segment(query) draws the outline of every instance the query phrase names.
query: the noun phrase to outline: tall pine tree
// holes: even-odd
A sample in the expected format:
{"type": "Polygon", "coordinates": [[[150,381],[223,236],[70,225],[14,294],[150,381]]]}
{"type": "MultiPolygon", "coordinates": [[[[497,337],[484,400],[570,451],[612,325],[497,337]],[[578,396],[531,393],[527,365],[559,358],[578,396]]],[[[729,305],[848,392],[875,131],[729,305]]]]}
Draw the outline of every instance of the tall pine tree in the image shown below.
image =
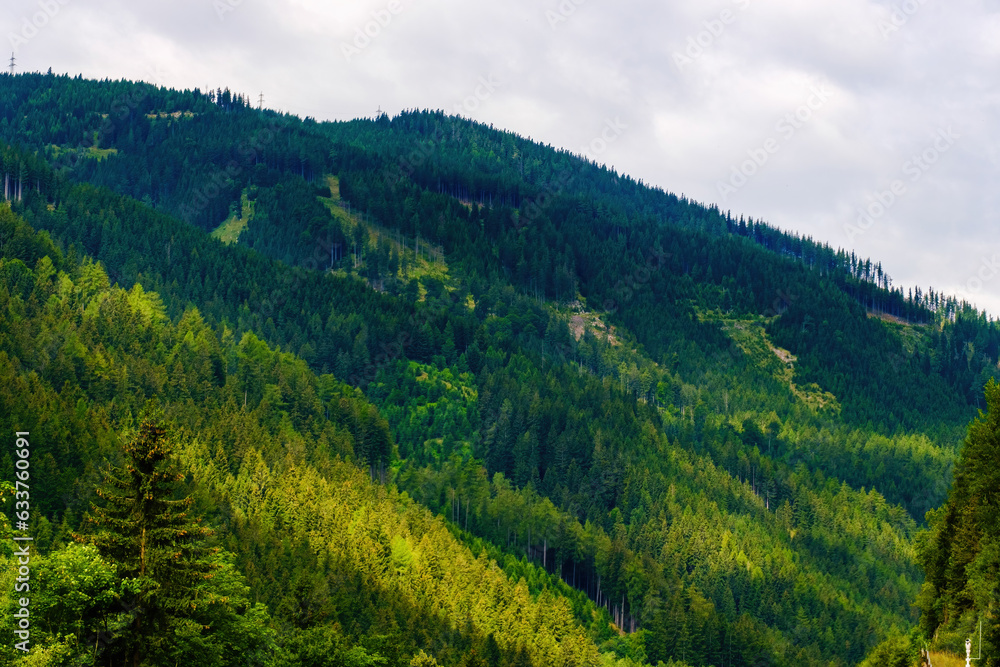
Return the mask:
{"type": "Polygon", "coordinates": [[[173,499],[177,483],[184,478],[169,463],[171,449],[166,429],[156,421],[148,420],[142,423],[136,435],[124,448],[126,459],[124,465],[106,472],[105,486],[97,488],[97,495],[105,502],[103,507],[93,506],[89,522],[94,528],[92,533],[81,538],[95,545],[102,556],[118,564],[120,576],[139,582],[133,598],[124,602],[133,615],[130,627],[112,641],[109,652],[117,657],[112,664],[122,661],[136,666],[148,662],[151,655],[172,653],[175,636],[195,607],[196,586],[211,576],[217,566],[209,560],[210,551],[204,544],[211,531],[188,516],[192,498],[173,499]]]}

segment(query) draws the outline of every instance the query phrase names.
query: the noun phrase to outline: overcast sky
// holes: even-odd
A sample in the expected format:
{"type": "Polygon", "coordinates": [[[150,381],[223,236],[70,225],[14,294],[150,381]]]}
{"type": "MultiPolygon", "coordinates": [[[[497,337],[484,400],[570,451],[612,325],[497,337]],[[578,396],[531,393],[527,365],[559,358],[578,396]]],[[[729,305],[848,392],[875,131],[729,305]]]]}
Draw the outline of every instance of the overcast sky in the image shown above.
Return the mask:
{"type": "Polygon", "coordinates": [[[957,294],[1000,316],[1000,94],[1000,3],[974,0],[837,0],[685,0],[627,3],[608,0],[464,0],[173,0],[166,2],[95,0],[5,0],[0,16],[21,69],[142,80],[178,88],[228,87],[256,98],[263,91],[265,106],[319,119],[347,119],[412,108],[444,109],[590,156],[654,185],[880,260],[896,282],[957,294]]]}

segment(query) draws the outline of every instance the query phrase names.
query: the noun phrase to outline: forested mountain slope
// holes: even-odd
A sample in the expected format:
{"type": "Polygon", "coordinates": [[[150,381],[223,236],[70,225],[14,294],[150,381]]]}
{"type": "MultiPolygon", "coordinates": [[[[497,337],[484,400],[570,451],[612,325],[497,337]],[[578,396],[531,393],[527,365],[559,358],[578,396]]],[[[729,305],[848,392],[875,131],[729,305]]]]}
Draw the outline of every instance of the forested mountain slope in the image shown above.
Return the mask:
{"type": "Polygon", "coordinates": [[[25,75],[0,77],[0,137],[7,142],[0,169],[15,185],[1,240],[6,293],[4,350],[21,380],[62,399],[91,444],[53,452],[40,511],[65,534],[78,528],[103,460],[117,461],[117,443],[133,426],[146,396],[163,393],[190,491],[269,615],[261,625],[280,628],[271,651],[300,651],[305,638],[280,626],[290,605],[306,605],[301,633],[328,631],[346,652],[356,645],[402,666],[423,650],[444,664],[473,664],[495,645],[501,664],[599,660],[598,651],[639,662],[683,660],[692,665],[854,665],[877,643],[916,624],[912,603],[922,583],[912,539],[925,512],[944,502],[965,424],[982,404],[982,386],[997,370],[1000,328],[982,314],[940,294],[896,290],[877,264],[680,198],[513,134],[428,111],[342,123],[318,123],[254,109],[229,92],[171,91],[141,84],[25,75]],[[521,630],[500,621],[506,602],[472,614],[468,589],[438,587],[414,566],[372,568],[362,544],[330,542],[330,554],[309,546],[313,530],[327,541],[370,524],[371,548],[403,562],[425,563],[427,539],[455,565],[454,583],[494,577],[506,600],[530,593],[553,625],[521,630]],[[120,319],[100,320],[101,307],[38,289],[39,279],[95,287],[120,319]],[[227,220],[240,222],[230,245],[208,235],[227,220]],[[432,604],[450,634],[423,624],[422,604],[432,604]],[[279,538],[294,515],[306,517],[295,542],[279,538]],[[351,563],[348,575],[323,577],[333,562],[351,563]],[[248,485],[289,496],[247,496],[248,485]],[[299,602],[281,597],[294,580],[299,602]]]}
{"type": "MultiPolygon", "coordinates": [[[[199,590],[207,609],[198,621],[214,628],[185,649],[169,645],[185,664],[407,664],[413,654],[436,656],[441,664],[480,664],[475,656],[491,655],[507,664],[598,664],[598,649],[573,614],[586,621],[597,638],[602,626],[593,606],[546,577],[532,576],[534,590],[507,577],[497,565],[459,543],[440,520],[398,493],[374,483],[357,467],[392,442],[386,423],[357,392],[328,375],[316,376],[297,357],[271,349],[249,332],[236,341],[229,330],[212,330],[193,306],[172,324],[157,293],[111,287],[100,264],[63,257],[44,234],[36,234],[4,207],[0,221],[6,240],[0,270],[3,276],[1,348],[3,428],[30,432],[34,529],[42,559],[35,561],[35,646],[56,660],[89,659],[95,637],[100,635],[97,665],[114,662],[128,595],[116,592],[114,562],[88,563],[92,556],[76,551],[72,531],[95,497],[103,460],[121,464],[120,439],[135,431],[147,399],[157,398],[196,507],[216,529],[215,543],[240,568],[229,588],[199,590]],[[252,654],[227,655],[226,646],[242,641],[252,654]],[[218,623],[228,613],[246,619],[230,625],[218,623]],[[210,603],[210,592],[228,599],[210,603]]],[[[5,539],[3,607],[12,608],[14,562],[5,539]]],[[[9,451],[2,456],[5,473],[13,480],[13,457],[9,451]]],[[[5,665],[19,654],[4,641],[5,665]]],[[[4,613],[5,632],[12,636],[14,617],[4,613]]]]}

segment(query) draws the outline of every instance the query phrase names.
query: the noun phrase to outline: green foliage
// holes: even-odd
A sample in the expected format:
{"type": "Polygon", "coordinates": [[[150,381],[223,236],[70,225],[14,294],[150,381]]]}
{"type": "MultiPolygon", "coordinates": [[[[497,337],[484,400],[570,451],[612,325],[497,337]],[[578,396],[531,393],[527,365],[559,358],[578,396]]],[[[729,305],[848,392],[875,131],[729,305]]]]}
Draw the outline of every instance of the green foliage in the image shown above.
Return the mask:
{"type": "Polygon", "coordinates": [[[921,653],[919,643],[919,637],[912,633],[909,637],[901,637],[895,636],[887,639],[873,649],[859,667],[913,667],[919,663],[921,653]]]}
{"type": "Polygon", "coordinates": [[[970,424],[966,441],[955,470],[955,478],[946,505],[928,514],[928,529],[917,539],[917,552],[927,575],[918,602],[922,612],[921,625],[925,633],[937,637],[940,645],[956,653],[963,652],[962,641],[977,632],[977,621],[982,623],[983,642],[982,653],[987,665],[1000,664],[996,647],[1000,645],[1000,625],[995,616],[996,605],[1000,602],[1000,509],[997,504],[1000,482],[997,461],[1000,456],[1000,384],[991,379],[985,390],[987,410],[970,424]]]}
{"type": "MultiPolygon", "coordinates": [[[[262,642],[261,627],[268,617],[264,608],[246,609],[249,590],[233,567],[213,558],[204,543],[212,532],[186,513],[193,498],[172,499],[175,485],[183,478],[167,464],[172,451],[164,426],[147,418],[124,449],[125,464],[106,473],[106,485],[96,491],[104,506],[96,506],[85,524],[89,532],[81,538],[93,545],[106,562],[113,563],[128,593],[116,597],[130,617],[126,625],[109,634],[101,653],[108,662],[126,661],[135,664],[161,664],[218,665],[238,658],[226,649],[238,649],[238,656],[254,655],[262,642]]],[[[108,605],[112,598],[106,594],[92,603],[108,605]]]]}
{"type": "Polygon", "coordinates": [[[34,598],[36,614],[42,619],[37,628],[51,636],[72,635],[76,644],[86,646],[90,638],[96,638],[99,632],[118,633],[124,631],[131,619],[122,604],[124,599],[133,597],[139,591],[139,581],[119,575],[118,566],[114,561],[102,557],[95,547],[69,544],[66,548],[56,551],[38,565],[36,582],[42,594],[34,598]]]}

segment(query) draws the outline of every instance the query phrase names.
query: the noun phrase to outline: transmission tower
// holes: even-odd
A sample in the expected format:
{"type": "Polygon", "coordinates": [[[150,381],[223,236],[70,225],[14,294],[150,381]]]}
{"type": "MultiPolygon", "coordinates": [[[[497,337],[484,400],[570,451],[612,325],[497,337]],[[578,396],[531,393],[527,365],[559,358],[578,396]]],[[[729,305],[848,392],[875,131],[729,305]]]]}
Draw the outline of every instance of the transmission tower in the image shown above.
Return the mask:
{"type": "Polygon", "coordinates": [[[14,54],[14,52],[12,52],[9,65],[10,74],[13,75],[16,64],[16,60],[14,54]]]}
{"type": "Polygon", "coordinates": [[[262,109],[264,100],[263,92],[261,91],[260,95],[259,96],[259,109],[262,109]]]}

